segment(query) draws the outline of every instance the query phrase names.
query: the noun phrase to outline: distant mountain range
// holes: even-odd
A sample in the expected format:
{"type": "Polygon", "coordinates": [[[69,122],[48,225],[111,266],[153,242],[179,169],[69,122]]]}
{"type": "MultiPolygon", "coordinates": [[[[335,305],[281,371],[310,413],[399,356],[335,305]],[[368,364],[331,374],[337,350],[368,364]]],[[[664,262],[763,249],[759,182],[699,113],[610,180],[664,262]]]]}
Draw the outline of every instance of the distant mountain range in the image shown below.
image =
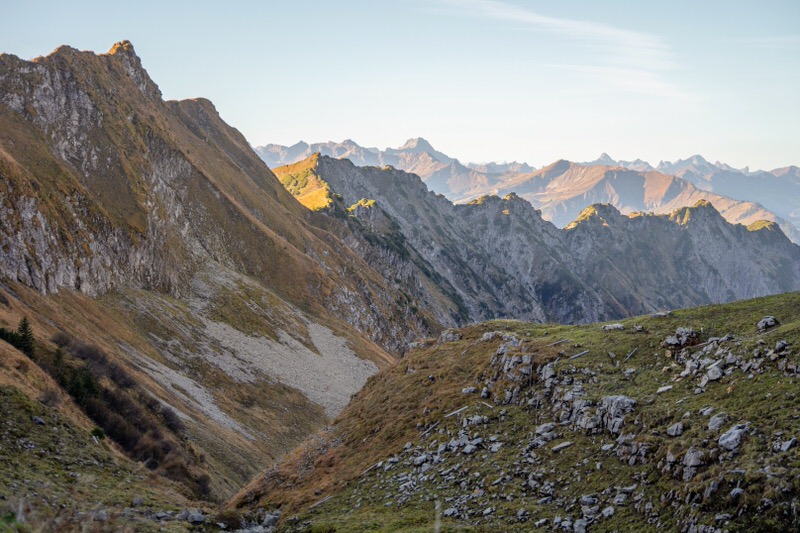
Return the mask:
{"type": "MultiPolygon", "coordinates": [[[[537,321],[585,322],[716,301],[729,301],[759,294],[800,288],[800,263],[800,247],[791,243],[774,223],[760,220],[747,227],[728,223],[708,200],[696,199],[690,207],[678,207],[666,215],[627,216],[611,205],[595,203],[582,209],[563,230],[551,223],[521,195],[484,196],[464,204],[455,204],[429,190],[419,176],[389,167],[357,166],[350,161],[314,154],[306,160],[273,169],[286,188],[314,212],[329,219],[330,229],[371,265],[381,265],[384,277],[410,281],[406,286],[411,295],[430,306],[431,313],[448,324],[446,302],[455,302],[462,316],[476,321],[495,317],[512,317],[537,321]],[[775,260],[778,255],[789,261],[779,266],[775,260]]],[[[568,171],[595,171],[606,167],[583,167],[564,162],[539,172],[557,177],[568,171]]],[[[676,182],[681,180],[658,174],[676,182]]]]}
{"type": "Polygon", "coordinates": [[[702,191],[710,191],[722,196],[737,200],[755,202],[800,229],[800,168],[793,166],[778,168],[768,171],[759,170],[751,172],[748,167],[737,169],[720,162],[711,163],[699,155],[673,162],[662,161],[654,168],[648,163],[641,160],[630,161],[615,161],[606,154],[602,154],[598,160],[582,164],[588,166],[598,165],[623,167],[627,169],[645,172],[655,170],[661,173],[677,177],[689,182],[702,191]]]}
{"type": "Polygon", "coordinates": [[[332,142],[308,144],[302,141],[290,147],[271,144],[254,149],[270,168],[298,162],[309,157],[314,153],[336,158],[348,159],[358,166],[389,166],[417,174],[422,178],[430,189],[451,199],[456,199],[469,196],[503,181],[518,172],[531,172],[535,169],[524,163],[494,163],[465,165],[433,148],[429,142],[422,138],[414,138],[409,140],[399,148],[388,148],[384,150],[362,147],[351,140],[346,140],[340,143],[332,142]]]}
{"type": "Polygon", "coordinates": [[[625,213],[644,212],[668,213],[677,208],[692,205],[702,199],[710,200],[729,222],[748,225],[761,219],[776,222],[793,242],[800,243],[800,169],[794,166],[766,171],[738,170],[723,163],[710,163],[698,155],[672,163],[661,161],[656,168],[644,160],[617,161],[604,153],[595,161],[580,163],[558,161],[538,171],[526,163],[462,163],[433,148],[426,139],[416,138],[395,149],[364,148],[352,141],[308,144],[301,142],[289,147],[271,144],[254,149],[269,166],[273,167],[297,162],[316,152],[335,158],[345,158],[360,166],[390,166],[419,175],[431,190],[443,194],[454,202],[465,202],[487,194],[517,193],[542,211],[544,218],[562,227],[575,218],[582,209],[593,203],[610,203],[625,213]]]}

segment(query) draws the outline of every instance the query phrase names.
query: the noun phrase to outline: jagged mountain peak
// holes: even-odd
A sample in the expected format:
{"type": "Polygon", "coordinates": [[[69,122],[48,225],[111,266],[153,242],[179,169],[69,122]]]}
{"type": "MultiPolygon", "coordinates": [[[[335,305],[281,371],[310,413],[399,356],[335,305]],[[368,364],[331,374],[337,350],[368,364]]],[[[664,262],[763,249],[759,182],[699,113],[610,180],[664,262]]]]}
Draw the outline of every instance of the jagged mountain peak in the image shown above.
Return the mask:
{"type": "Polygon", "coordinates": [[[109,55],[124,54],[130,56],[138,57],[136,54],[133,44],[128,40],[123,40],[114,44],[111,48],[108,53],[109,55]]]}
{"type": "Polygon", "coordinates": [[[595,163],[610,165],[610,166],[617,165],[617,161],[610,157],[607,153],[603,152],[597,159],[595,163]]]}
{"type": "Polygon", "coordinates": [[[92,51],[81,51],[73,47],[65,45],[60,46],[47,56],[40,56],[32,60],[33,63],[43,66],[54,61],[64,61],[69,69],[83,72],[85,79],[99,86],[106,82],[98,80],[96,67],[100,67],[113,70],[115,64],[121,66],[143,94],[152,99],[160,100],[162,95],[156,83],[150,78],[134,48],[133,44],[127,39],[114,44],[107,53],[96,53],[92,51]]]}
{"type": "Polygon", "coordinates": [[[417,138],[412,138],[406,141],[398,150],[420,152],[427,152],[432,153],[436,151],[430,143],[425,139],[421,137],[415,137],[417,138]]]}
{"type": "Polygon", "coordinates": [[[674,211],[669,215],[669,219],[677,222],[682,225],[694,224],[700,221],[707,223],[716,220],[721,222],[725,220],[720,213],[709,200],[701,199],[691,206],[683,207],[674,211]]]}
{"type": "Polygon", "coordinates": [[[625,216],[615,207],[609,203],[595,203],[583,209],[577,218],[573,222],[566,226],[565,230],[570,230],[587,223],[596,222],[603,226],[609,226],[613,222],[620,219],[625,216]]]}

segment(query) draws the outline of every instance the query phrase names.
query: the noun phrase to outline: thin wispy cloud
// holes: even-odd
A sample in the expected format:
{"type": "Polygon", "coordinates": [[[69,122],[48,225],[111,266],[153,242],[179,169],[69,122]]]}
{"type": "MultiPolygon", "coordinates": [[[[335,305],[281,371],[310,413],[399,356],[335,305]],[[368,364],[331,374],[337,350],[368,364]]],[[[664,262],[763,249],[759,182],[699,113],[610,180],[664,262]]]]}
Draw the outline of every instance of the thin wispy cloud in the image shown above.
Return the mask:
{"type": "Polygon", "coordinates": [[[661,37],[637,31],[620,28],[597,22],[547,16],[513,4],[496,0],[441,0],[451,14],[455,14],[490,19],[523,25],[537,31],[549,33],[569,40],[576,44],[585,45],[587,50],[583,57],[586,63],[558,65],[562,69],[594,78],[605,86],[628,92],[690,100],[690,96],[668,80],[666,73],[678,67],[671,47],[661,37]]]}

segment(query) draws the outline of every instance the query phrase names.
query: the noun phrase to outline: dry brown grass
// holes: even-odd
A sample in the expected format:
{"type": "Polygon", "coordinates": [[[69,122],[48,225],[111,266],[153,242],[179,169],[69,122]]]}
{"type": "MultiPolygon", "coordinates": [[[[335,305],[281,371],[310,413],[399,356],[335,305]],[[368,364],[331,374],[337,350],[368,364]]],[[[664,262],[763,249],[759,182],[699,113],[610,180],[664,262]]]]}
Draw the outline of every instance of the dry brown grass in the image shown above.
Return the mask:
{"type": "MultiPolygon", "coordinates": [[[[486,344],[483,350],[472,349],[484,332],[502,326],[502,322],[463,329],[464,338],[459,343],[447,343],[410,353],[392,367],[372,377],[335,421],[334,429],[314,436],[289,455],[274,469],[269,470],[254,480],[230,501],[229,505],[236,507],[255,505],[262,498],[291,514],[305,508],[329,494],[335,493],[370,466],[394,453],[406,443],[418,437],[422,429],[442,419],[444,415],[463,406],[478,403],[477,396],[466,396],[462,393],[463,383],[475,383],[486,373],[489,360],[486,354],[502,342],[499,338],[486,344]]],[[[560,346],[549,346],[551,338],[527,340],[520,349],[533,354],[535,362],[540,363],[557,358],[560,346]]]]}

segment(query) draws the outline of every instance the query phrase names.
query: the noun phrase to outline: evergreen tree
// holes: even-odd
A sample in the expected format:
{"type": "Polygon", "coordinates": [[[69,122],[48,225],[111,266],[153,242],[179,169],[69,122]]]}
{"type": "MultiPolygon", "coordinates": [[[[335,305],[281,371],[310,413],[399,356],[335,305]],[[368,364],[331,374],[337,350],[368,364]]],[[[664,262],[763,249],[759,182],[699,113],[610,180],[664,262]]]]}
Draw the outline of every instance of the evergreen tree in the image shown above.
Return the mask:
{"type": "Polygon", "coordinates": [[[31,358],[33,356],[35,349],[35,340],[31,326],[27,316],[24,316],[20,322],[17,331],[19,338],[19,344],[18,348],[31,358]]]}

